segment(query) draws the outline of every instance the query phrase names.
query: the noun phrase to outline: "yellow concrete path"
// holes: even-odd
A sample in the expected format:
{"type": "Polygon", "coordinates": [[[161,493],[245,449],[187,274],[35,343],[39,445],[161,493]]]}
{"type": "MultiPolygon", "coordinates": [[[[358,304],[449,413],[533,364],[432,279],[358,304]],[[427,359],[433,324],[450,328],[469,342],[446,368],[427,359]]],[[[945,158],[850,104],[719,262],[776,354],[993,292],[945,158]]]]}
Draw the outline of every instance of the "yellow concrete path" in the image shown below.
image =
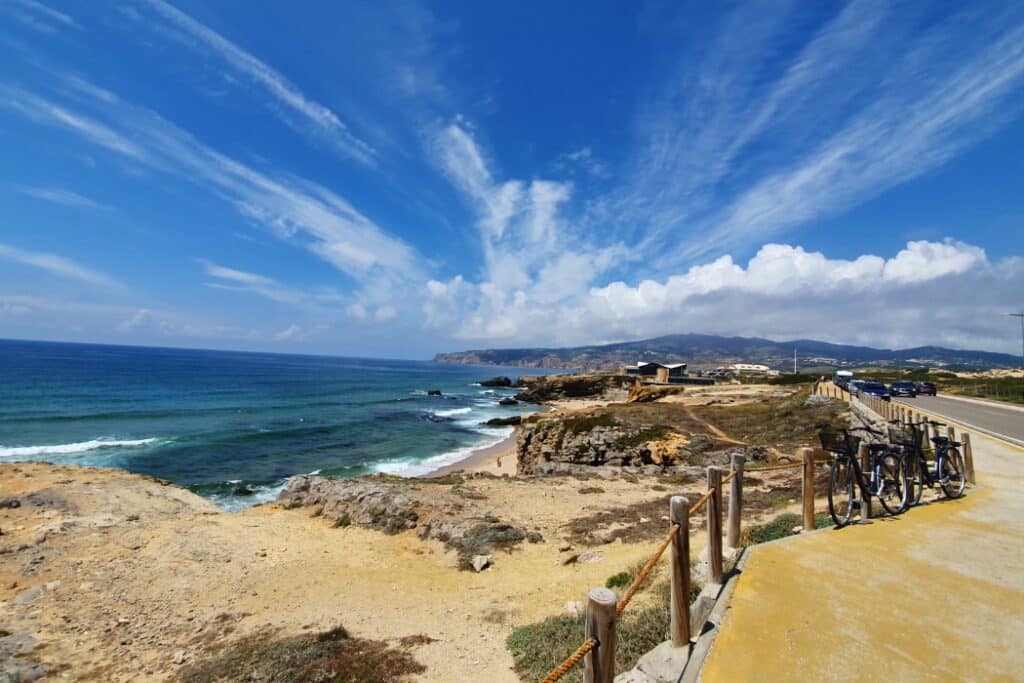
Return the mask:
{"type": "Polygon", "coordinates": [[[703,669],[702,681],[833,681],[1024,680],[1024,451],[986,437],[972,435],[979,485],[956,502],[943,499],[914,509],[897,518],[879,518],[839,530],[826,531],[759,548],[750,556],[703,669]]]}

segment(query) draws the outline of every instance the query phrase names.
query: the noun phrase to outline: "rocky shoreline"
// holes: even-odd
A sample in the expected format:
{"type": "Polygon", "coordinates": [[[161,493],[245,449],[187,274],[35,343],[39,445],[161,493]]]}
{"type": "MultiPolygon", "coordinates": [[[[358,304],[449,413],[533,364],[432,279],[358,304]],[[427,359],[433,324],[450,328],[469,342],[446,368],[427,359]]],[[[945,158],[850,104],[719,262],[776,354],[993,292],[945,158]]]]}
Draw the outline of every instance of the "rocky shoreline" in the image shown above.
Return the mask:
{"type": "MultiPolygon", "coordinates": [[[[243,644],[319,632],[335,633],[340,624],[358,642],[400,646],[415,659],[411,681],[518,680],[504,642],[512,626],[544,619],[580,602],[585,590],[638,563],[664,533],[668,494],[699,495],[704,468],[740,450],[751,460],[775,460],[807,436],[807,427],[845,407],[806,403],[798,390],[748,387],[700,389],[640,403],[618,380],[585,381],[601,393],[579,396],[579,376],[523,387],[548,398],[549,411],[525,418],[516,439],[477,462],[451,466],[440,476],[411,479],[381,475],[346,479],[309,475],[293,479],[277,501],[228,515],[186,489],[121,471],[30,463],[0,465],[0,666],[27,681],[40,672],[73,680],[174,680],[243,644]]],[[[749,510],[774,514],[797,499],[798,480],[785,471],[750,478],[749,510]]]]}

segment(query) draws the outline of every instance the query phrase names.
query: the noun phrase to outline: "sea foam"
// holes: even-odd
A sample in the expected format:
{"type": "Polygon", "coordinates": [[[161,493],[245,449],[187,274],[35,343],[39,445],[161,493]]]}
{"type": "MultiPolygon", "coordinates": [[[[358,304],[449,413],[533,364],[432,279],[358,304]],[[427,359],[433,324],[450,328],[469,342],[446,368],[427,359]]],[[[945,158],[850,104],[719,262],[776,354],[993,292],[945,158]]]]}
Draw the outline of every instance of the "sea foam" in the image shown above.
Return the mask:
{"type": "Polygon", "coordinates": [[[472,407],[462,407],[458,408],[443,410],[433,411],[433,414],[438,417],[447,417],[462,414],[468,413],[472,411],[472,407]]]}
{"type": "Polygon", "coordinates": [[[145,438],[147,439],[127,440],[95,439],[89,441],[64,444],[31,446],[9,447],[0,446],[0,457],[27,457],[43,455],[62,455],[75,454],[105,448],[131,448],[145,446],[157,442],[157,438],[145,438]]]}

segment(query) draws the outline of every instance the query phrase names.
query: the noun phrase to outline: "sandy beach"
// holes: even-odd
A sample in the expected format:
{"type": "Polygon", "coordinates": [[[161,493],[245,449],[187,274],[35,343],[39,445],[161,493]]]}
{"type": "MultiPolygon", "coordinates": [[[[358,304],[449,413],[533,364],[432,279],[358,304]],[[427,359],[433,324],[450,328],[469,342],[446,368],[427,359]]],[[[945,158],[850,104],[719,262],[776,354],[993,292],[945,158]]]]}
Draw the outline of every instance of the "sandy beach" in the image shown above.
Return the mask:
{"type": "Polygon", "coordinates": [[[460,471],[471,472],[485,472],[499,476],[504,475],[515,476],[517,472],[516,461],[516,439],[518,432],[517,428],[512,434],[499,443],[473,451],[469,456],[464,459],[442,467],[422,476],[427,477],[442,476],[460,471]]]}

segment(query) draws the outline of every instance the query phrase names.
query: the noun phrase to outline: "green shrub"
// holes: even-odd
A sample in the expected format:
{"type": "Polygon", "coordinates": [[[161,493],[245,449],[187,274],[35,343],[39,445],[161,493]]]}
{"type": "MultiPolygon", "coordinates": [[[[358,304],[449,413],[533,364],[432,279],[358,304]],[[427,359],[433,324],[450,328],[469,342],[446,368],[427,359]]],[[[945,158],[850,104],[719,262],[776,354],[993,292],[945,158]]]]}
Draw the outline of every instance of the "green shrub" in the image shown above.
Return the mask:
{"type": "Polygon", "coordinates": [[[610,415],[605,413],[587,416],[566,421],[566,429],[573,434],[588,432],[599,426],[612,427],[618,424],[616,420],[610,415]]]}
{"type": "MultiPolygon", "coordinates": [[[[802,516],[795,513],[782,513],[767,523],[761,524],[749,525],[742,530],[741,537],[741,544],[747,546],[767,542],[793,535],[793,527],[803,526],[802,516]]],[[[816,515],[815,520],[816,528],[825,528],[833,526],[831,517],[827,515],[816,515]]]]}
{"type": "Polygon", "coordinates": [[[626,587],[631,583],[632,579],[629,571],[622,571],[608,578],[605,583],[605,587],[610,589],[626,587]]]}
{"type": "Polygon", "coordinates": [[[342,528],[347,527],[351,525],[351,517],[347,511],[341,514],[335,521],[333,524],[333,528],[342,528]]]}

